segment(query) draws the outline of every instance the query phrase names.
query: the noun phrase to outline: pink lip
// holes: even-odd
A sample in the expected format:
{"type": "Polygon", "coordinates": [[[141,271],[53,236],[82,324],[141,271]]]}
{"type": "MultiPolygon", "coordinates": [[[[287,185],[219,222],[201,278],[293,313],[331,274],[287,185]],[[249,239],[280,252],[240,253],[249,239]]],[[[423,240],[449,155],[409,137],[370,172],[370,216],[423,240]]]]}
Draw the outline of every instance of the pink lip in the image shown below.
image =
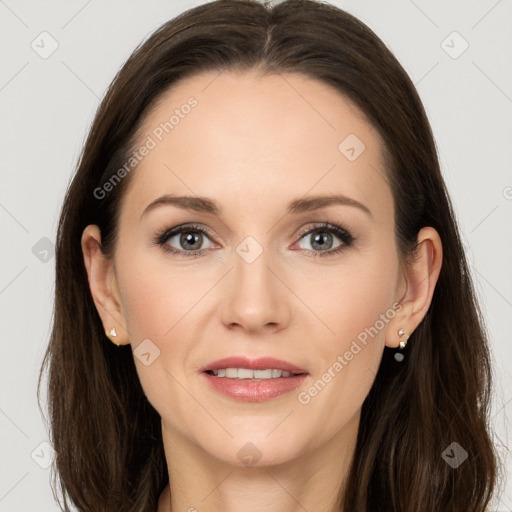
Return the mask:
{"type": "Polygon", "coordinates": [[[203,377],[213,389],[233,399],[252,402],[260,402],[271,399],[293,390],[300,386],[309,375],[307,371],[285,361],[270,357],[264,357],[256,359],[252,359],[242,356],[221,359],[207,365],[200,370],[203,377]],[[244,368],[256,370],[275,369],[284,370],[296,374],[295,376],[256,380],[250,379],[234,379],[223,377],[217,377],[206,372],[225,368],[244,368]]]}
{"type": "Polygon", "coordinates": [[[223,377],[216,377],[204,372],[201,375],[213,389],[231,398],[238,400],[252,402],[260,402],[277,397],[293,390],[300,386],[308,376],[308,374],[302,374],[291,377],[259,380],[243,379],[234,379],[223,377]]]}
{"type": "Polygon", "coordinates": [[[215,370],[227,368],[244,368],[256,370],[275,369],[285,370],[291,373],[300,374],[308,373],[307,370],[298,367],[288,362],[270,357],[264,357],[256,359],[250,359],[244,356],[234,356],[218,360],[207,365],[200,369],[200,372],[205,372],[209,370],[215,370]]]}

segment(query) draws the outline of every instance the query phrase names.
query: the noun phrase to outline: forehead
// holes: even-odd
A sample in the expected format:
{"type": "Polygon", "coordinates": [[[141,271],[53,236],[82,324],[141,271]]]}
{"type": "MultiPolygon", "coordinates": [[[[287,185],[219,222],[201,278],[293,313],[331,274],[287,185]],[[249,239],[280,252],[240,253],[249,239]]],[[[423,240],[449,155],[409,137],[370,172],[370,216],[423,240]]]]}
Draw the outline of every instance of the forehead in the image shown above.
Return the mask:
{"type": "Polygon", "coordinates": [[[224,71],[203,73],[186,79],[166,91],[147,114],[138,131],[138,148],[147,147],[135,170],[127,195],[132,211],[141,213],[150,201],[166,193],[215,197],[221,203],[240,208],[251,204],[269,207],[273,204],[285,204],[303,195],[340,192],[362,202],[378,199],[390,201],[390,192],[387,188],[381,155],[382,140],[362,112],[334,88],[320,81],[298,74],[279,74],[260,76],[254,71],[224,71]]]}

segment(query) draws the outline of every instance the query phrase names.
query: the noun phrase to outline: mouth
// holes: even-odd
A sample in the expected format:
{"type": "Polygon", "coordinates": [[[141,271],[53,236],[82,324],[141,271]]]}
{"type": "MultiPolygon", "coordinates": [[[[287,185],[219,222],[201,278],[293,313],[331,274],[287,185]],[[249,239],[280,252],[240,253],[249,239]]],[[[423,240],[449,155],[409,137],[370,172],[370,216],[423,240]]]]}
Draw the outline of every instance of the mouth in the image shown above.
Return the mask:
{"type": "Polygon", "coordinates": [[[309,374],[307,371],[288,362],[273,358],[249,359],[245,357],[230,357],[211,363],[201,369],[201,373],[212,389],[230,398],[243,401],[260,402],[276,397],[294,390],[303,383],[309,374]]]}
{"type": "Polygon", "coordinates": [[[207,370],[206,373],[215,377],[223,377],[231,379],[246,380],[244,379],[259,380],[264,380],[282,378],[288,378],[300,375],[305,375],[305,372],[291,372],[280,369],[274,369],[254,370],[246,368],[224,368],[216,370],[207,370]]]}

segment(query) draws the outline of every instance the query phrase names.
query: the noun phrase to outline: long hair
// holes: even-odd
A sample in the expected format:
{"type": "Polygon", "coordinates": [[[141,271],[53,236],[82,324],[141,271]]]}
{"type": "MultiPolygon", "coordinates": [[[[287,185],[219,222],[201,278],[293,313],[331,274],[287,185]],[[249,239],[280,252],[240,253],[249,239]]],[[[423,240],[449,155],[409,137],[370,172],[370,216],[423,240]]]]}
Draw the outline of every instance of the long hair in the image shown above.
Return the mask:
{"type": "Polygon", "coordinates": [[[443,243],[443,264],[429,310],[405,349],[406,362],[396,363],[386,347],[375,381],[363,404],[357,442],[346,486],[340,485],[338,506],[346,512],[380,512],[483,512],[492,497],[496,479],[498,459],[490,438],[489,411],[492,373],[486,330],[474,292],[453,209],[440,170],[434,138],[418,93],[404,69],[375,33],[353,16],[336,7],[313,0],[290,0],[272,6],[251,0],[218,0],[191,9],[164,24],[134,51],[114,79],[98,109],[62,207],[56,240],[54,324],[39,376],[38,399],[43,372],[48,369],[48,403],[51,431],[49,436],[56,454],[55,466],[65,508],[70,501],[82,512],[154,512],[168,478],[159,417],[144,395],[129,347],[117,348],[107,340],[90,292],[81,249],[81,235],[87,224],[99,225],[102,235],[102,252],[110,259],[116,242],[120,202],[135,170],[114,187],[101,201],[93,192],[112,177],[134,150],[141,121],[162,94],[183,78],[207,71],[259,69],[262,73],[300,73],[334,87],[360,109],[385,142],[385,169],[394,199],[396,243],[403,261],[415,253],[418,231],[427,225],[436,228],[443,243]],[[455,469],[441,454],[455,442],[467,452],[468,458],[455,469]]]}

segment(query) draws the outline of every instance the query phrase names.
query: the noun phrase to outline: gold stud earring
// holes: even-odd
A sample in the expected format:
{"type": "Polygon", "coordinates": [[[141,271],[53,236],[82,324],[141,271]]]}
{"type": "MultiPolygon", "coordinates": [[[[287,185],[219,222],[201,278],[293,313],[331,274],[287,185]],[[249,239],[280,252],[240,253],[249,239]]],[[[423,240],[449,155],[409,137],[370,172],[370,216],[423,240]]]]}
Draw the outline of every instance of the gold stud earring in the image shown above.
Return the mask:
{"type": "Polygon", "coordinates": [[[398,334],[402,339],[399,344],[399,348],[402,349],[403,349],[406,347],[409,336],[402,327],[401,329],[398,330],[398,334]]]}
{"type": "Polygon", "coordinates": [[[117,337],[117,333],[115,327],[114,327],[109,331],[105,331],[106,336],[108,337],[110,341],[112,341],[115,345],[119,347],[119,343],[115,343],[117,342],[112,339],[117,337]]]}

